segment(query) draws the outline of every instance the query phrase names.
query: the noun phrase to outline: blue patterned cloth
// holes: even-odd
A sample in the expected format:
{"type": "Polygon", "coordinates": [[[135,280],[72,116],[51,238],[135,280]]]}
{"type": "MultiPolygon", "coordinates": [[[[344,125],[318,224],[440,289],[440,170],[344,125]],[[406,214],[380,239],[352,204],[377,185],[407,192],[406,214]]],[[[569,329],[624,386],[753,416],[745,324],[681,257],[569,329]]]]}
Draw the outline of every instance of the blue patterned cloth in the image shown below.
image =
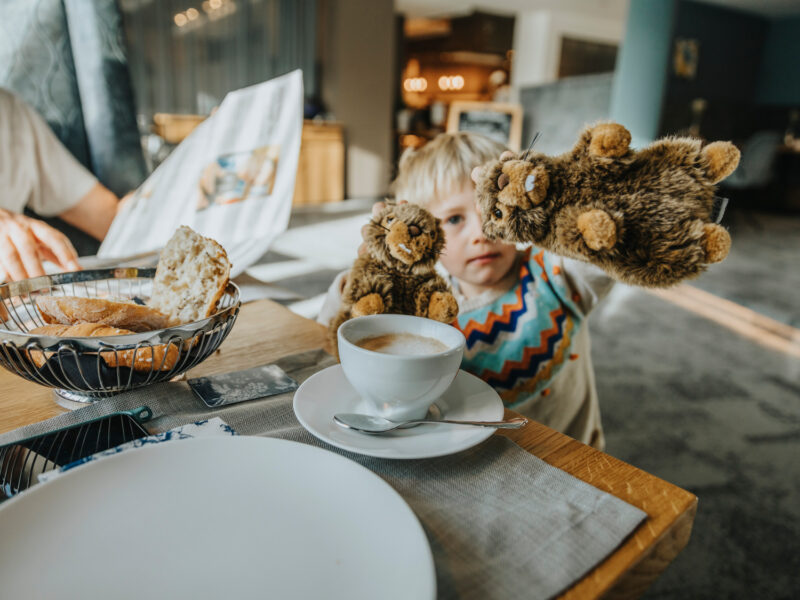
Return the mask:
{"type": "Polygon", "coordinates": [[[154,444],[171,441],[225,435],[231,436],[238,434],[230,426],[219,418],[215,417],[207,420],[200,421],[175,428],[165,432],[138,439],[78,460],[55,469],[41,474],[37,477],[40,483],[50,481],[59,477],[66,472],[87,463],[110,457],[131,449],[138,448],[154,444]]]}

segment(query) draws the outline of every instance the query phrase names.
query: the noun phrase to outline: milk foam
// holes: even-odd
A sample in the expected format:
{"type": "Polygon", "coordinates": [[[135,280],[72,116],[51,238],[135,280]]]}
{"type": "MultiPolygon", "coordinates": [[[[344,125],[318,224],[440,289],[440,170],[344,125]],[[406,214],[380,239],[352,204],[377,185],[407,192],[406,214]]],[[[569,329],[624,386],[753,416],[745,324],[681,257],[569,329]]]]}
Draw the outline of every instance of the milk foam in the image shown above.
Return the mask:
{"type": "Polygon", "coordinates": [[[448,346],[434,338],[406,333],[391,333],[365,338],[358,341],[356,345],[365,349],[383,353],[398,355],[419,355],[439,353],[447,350],[448,346]]]}

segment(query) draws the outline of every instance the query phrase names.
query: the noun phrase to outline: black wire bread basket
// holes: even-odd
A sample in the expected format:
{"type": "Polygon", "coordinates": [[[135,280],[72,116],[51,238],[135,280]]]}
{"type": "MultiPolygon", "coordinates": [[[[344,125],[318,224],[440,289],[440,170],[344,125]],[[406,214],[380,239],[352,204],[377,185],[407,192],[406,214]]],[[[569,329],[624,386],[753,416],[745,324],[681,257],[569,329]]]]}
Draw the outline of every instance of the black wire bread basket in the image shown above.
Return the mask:
{"type": "Polygon", "coordinates": [[[213,315],[204,319],[159,330],[123,335],[99,337],[56,337],[32,334],[30,330],[46,324],[36,306],[36,298],[43,295],[100,298],[125,298],[144,303],[150,296],[155,269],[119,268],[91,270],[38,277],[0,285],[0,364],[10,371],[30,381],[54,388],[57,398],[86,403],[144,386],[172,379],[197,365],[213,353],[228,335],[236,319],[240,307],[239,290],[235,284],[228,283],[213,315]]]}
{"type": "Polygon", "coordinates": [[[143,425],[154,415],[148,406],[141,406],[132,410],[115,413],[26,438],[9,444],[0,445],[0,503],[5,498],[10,498],[36,484],[40,475],[62,467],[76,464],[95,454],[150,435],[143,425]]]}

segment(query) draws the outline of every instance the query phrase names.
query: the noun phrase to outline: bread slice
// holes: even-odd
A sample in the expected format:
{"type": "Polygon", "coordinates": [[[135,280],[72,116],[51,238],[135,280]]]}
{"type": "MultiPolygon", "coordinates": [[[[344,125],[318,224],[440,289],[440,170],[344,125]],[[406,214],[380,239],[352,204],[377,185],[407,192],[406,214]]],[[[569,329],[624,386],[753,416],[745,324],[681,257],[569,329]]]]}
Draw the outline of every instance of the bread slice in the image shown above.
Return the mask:
{"type": "MultiPolygon", "coordinates": [[[[171,343],[153,347],[149,346],[142,347],[135,350],[105,350],[100,352],[101,357],[109,367],[123,366],[140,371],[160,370],[164,371],[172,369],[176,364],[180,356],[177,344],[171,343]]],[[[32,329],[29,333],[37,335],[60,337],[99,337],[125,335],[135,333],[129,330],[111,327],[97,323],[82,323],[74,325],[52,324],[32,329]]],[[[42,368],[53,353],[34,349],[29,349],[27,354],[38,368],[42,368]]]]}
{"type": "Polygon", "coordinates": [[[161,253],[157,268],[149,306],[169,316],[173,324],[187,323],[208,317],[214,313],[218,302],[228,284],[231,266],[224,248],[214,240],[202,236],[186,226],[181,226],[171,238],[161,253]]]}
{"type": "Polygon", "coordinates": [[[45,323],[70,325],[78,323],[96,323],[137,332],[151,331],[164,328],[169,325],[169,317],[161,312],[150,307],[138,305],[134,302],[121,299],[112,300],[108,299],[67,296],[38,296],[35,301],[45,323]]]}

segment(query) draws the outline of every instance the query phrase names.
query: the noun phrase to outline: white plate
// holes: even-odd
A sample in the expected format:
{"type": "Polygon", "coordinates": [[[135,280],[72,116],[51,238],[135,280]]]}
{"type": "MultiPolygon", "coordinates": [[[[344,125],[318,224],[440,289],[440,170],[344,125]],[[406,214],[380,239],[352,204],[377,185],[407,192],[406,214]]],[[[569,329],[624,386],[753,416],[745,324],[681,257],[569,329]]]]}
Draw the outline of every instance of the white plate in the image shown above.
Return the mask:
{"type": "MultiPolygon", "coordinates": [[[[494,429],[472,426],[450,425],[422,425],[377,436],[361,433],[343,428],[333,421],[333,416],[338,413],[369,412],[369,406],[357,394],[347,380],[340,365],[335,365],[317,373],[305,381],[295,393],[293,405],[296,417],[309,432],[319,439],[344,450],[380,458],[409,459],[434,457],[454,453],[471,447],[485,440],[494,433],[494,429]]],[[[461,369],[450,387],[436,403],[444,418],[470,420],[502,420],[504,413],[502,401],[490,385],[461,369]]]]}
{"type": "Polygon", "coordinates": [[[140,598],[144,595],[167,598],[435,598],[435,574],[432,555],[422,527],[404,500],[378,476],[344,457],[311,446],[277,439],[237,437],[198,439],[155,444],[86,465],[0,505],[0,596],[7,598],[140,598]]]}

